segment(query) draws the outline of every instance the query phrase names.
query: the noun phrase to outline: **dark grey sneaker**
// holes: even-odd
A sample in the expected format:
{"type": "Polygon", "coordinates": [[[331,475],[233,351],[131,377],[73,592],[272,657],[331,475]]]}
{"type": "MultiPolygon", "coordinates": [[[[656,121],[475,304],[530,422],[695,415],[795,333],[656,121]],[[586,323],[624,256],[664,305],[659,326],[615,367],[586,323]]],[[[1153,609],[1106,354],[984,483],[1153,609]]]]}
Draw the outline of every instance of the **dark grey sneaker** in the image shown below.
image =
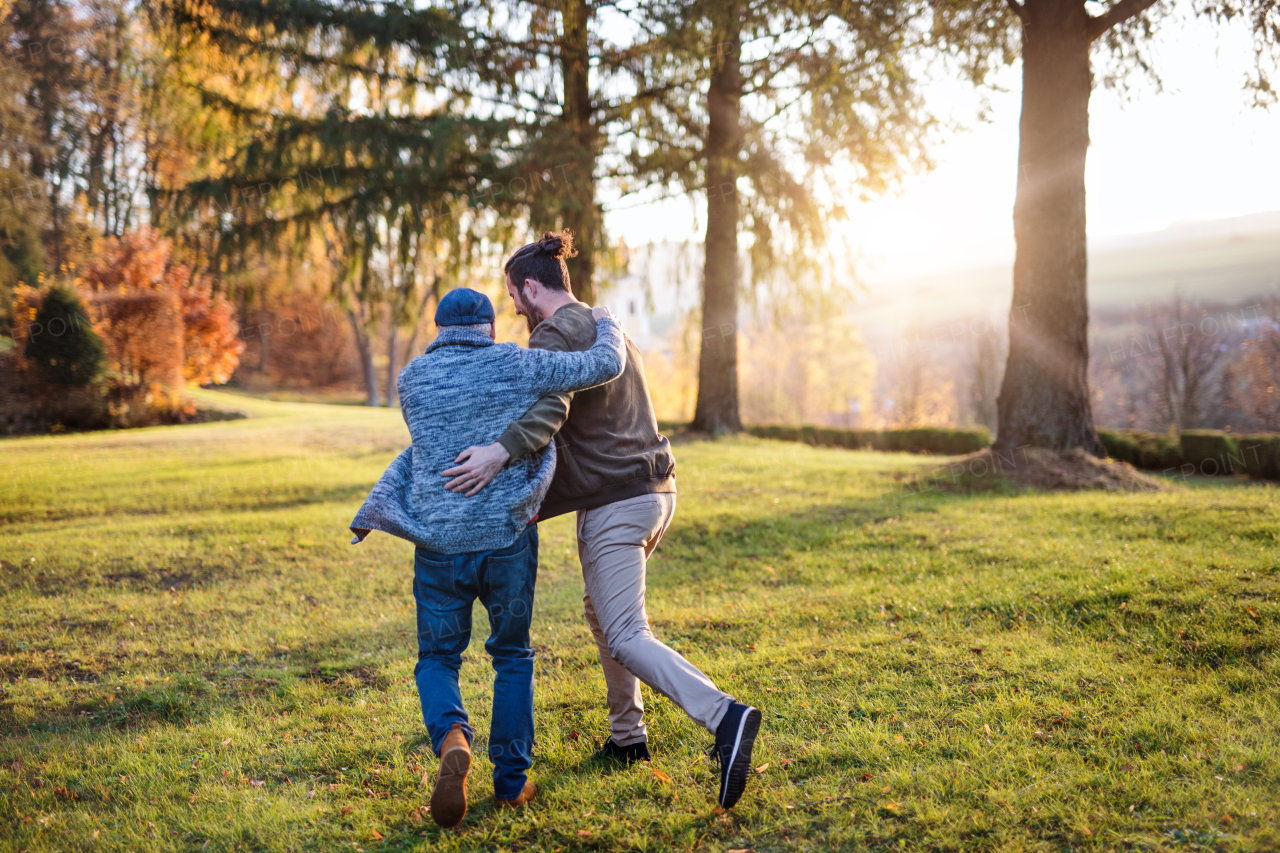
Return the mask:
{"type": "Polygon", "coordinates": [[[713,755],[720,765],[720,782],[719,803],[724,809],[732,808],[742,796],[752,768],[751,761],[754,742],[757,736],[762,718],[761,712],[753,707],[734,701],[717,728],[713,755]]]}
{"type": "Polygon", "coordinates": [[[643,741],[623,747],[619,746],[610,738],[602,747],[593,754],[593,759],[605,761],[622,762],[628,765],[637,762],[650,761],[651,757],[647,744],[643,741]]]}

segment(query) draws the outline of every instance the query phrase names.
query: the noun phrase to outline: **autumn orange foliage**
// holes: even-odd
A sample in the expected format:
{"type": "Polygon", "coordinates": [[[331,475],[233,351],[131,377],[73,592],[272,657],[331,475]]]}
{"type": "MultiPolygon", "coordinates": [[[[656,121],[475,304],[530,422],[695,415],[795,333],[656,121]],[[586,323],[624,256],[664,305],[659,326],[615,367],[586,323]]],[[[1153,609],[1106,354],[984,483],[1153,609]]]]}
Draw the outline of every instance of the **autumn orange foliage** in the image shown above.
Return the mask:
{"type": "Polygon", "coordinates": [[[95,321],[109,324],[101,329],[113,364],[128,382],[141,386],[157,383],[175,392],[184,383],[191,385],[219,384],[227,381],[238,365],[244,346],[229,302],[220,294],[215,294],[208,279],[193,276],[189,267],[171,262],[171,244],[153,229],[142,229],[107,241],[102,260],[89,269],[78,283],[92,293],[95,321]],[[176,369],[174,363],[173,333],[177,329],[176,369]]]}

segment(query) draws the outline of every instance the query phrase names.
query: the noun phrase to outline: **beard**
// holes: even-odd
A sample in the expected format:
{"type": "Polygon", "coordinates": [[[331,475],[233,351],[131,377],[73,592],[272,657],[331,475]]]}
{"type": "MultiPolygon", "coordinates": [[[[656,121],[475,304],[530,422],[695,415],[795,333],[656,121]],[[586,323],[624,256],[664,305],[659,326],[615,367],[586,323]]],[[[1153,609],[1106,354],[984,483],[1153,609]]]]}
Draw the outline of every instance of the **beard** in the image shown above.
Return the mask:
{"type": "Polygon", "coordinates": [[[532,334],[535,329],[545,318],[533,307],[526,304],[523,299],[519,299],[518,307],[525,320],[528,332],[532,334]]]}

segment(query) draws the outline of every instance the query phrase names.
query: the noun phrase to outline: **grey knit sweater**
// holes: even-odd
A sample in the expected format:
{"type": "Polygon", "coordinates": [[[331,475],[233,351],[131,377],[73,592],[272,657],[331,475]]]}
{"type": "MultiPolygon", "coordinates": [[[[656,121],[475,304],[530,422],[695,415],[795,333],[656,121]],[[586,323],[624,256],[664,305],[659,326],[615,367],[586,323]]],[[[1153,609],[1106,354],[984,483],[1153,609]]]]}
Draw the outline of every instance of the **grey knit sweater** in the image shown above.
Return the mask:
{"type": "Polygon", "coordinates": [[[510,545],[534,518],[552,480],[556,460],[554,446],[506,464],[486,488],[472,498],[446,490],[441,472],[453,466],[456,455],[468,446],[491,444],[543,394],[587,389],[616,379],[625,367],[624,337],[616,320],[598,320],[596,344],[587,351],[562,353],[522,349],[514,344],[496,344],[486,335],[465,328],[443,327],[435,341],[399,373],[398,384],[402,410],[413,444],[399,455],[377,483],[351,523],[355,545],[373,530],[381,530],[437,553],[452,554],[499,549],[510,545]]]}

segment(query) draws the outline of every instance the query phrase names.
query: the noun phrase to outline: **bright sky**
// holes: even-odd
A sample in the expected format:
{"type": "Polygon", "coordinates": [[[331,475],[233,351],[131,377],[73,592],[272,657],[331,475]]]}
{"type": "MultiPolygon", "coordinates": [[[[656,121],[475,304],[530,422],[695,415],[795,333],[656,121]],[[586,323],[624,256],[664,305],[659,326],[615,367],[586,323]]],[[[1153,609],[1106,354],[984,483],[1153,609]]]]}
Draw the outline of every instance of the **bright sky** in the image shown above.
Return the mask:
{"type": "MultiPolygon", "coordinates": [[[[1104,236],[1159,230],[1179,221],[1215,219],[1280,208],[1280,108],[1253,110],[1242,85],[1252,60],[1251,40],[1239,26],[1219,31],[1205,21],[1166,24],[1152,51],[1165,91],[1134,75],[1129,96],[1099,88],[1091,99],[1091,146],[1087,168],[1089,235],[1104,236]]],[[[934,109],[963,120],[970,130],[950,137],[933,150],[938,167],[930,173],[910,178],[896,196],[853,207],[850,222],[841,226],[873,265],[871,281],[1012,260],[1012,220],[1018,139],[1020,65],[1007,69],[999,81],[1006,91],[991,94],[990,122],[973,123],[975,93],[943,80],[928,90],[934,109]]],[[[635,245],[660,239],[687,240],[705,219],[705,198],[695,197],[607,213],[611,234],[635,245]]]]}

